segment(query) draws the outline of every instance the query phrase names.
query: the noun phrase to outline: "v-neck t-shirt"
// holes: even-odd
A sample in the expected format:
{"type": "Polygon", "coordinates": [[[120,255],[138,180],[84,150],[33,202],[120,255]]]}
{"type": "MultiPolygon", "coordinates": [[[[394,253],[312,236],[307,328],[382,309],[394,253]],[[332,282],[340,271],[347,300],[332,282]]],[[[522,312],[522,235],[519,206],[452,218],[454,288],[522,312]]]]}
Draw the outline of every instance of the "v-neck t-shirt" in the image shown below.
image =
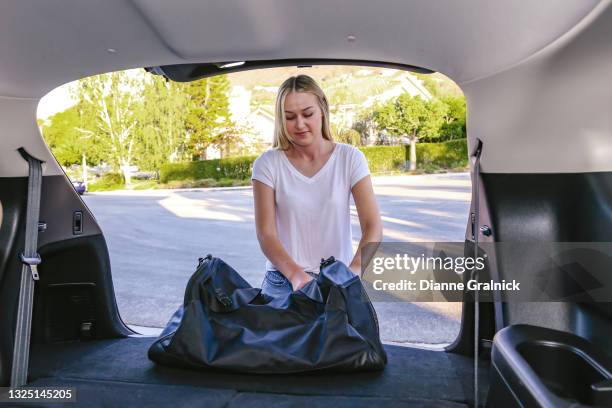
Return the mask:
{"type": "MultiPolygon", "coordinates": [[[[327,161],[315,175],[309,178],[296,169],[282,150],[272,149],[261,154],[253,164],[252,180],[260,181],[274,190],[276,209],[276,223],[279,240],[292,259],[306,271],[318,272],[321,259],[333,256],[348,266],[353,258],[351,227],[350,218],[350,200],[351,190],[355,184],[369,174],[368,164],[363,153],[351,145],[336,143],[333,152],[327,161]]],[[[278,270],[268,259],[266,265],[266,270],[278,270]]]]}

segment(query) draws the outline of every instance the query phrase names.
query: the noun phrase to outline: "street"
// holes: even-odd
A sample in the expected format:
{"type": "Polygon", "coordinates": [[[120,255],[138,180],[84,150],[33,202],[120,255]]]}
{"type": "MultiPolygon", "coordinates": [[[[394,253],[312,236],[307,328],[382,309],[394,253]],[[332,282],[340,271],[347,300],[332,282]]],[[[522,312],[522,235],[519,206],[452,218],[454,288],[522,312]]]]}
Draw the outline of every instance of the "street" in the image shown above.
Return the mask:
{"type": "MultiPolygon", "coordinates": [[[[182,301],[187,281],[196,268],[198,258],[210,253],[224,260],[240,273],[251,285],[259,287],[265,272],[265,259],[260,250],[255,233],[252,191],[248,188],[217,189],[121,191],[87,194],[82,196],[103,230],[109,249],[115,292],[120,313],[124,321],[131,325],[153,328],[164,327],[169,318],[182,301]]],[[[384,241],[430,242],[435,241],[463,242],[469,207],[470,193],[470,176],[464,172],[432,175],[374,177],[373,182],[383,221],[384,241]]],[[[430,303],[374,302],[379,317],[382,341],[388,342],[438,347],[451,342],[458,334],[461,311],[461,303],[430,303]]],[[[356,211],[353,204],[351,210],[354,246],[358,243],[360,232],[356,211]]],[[[160,331],[156,329],[147,331],[153,333],[160,331]]]]}

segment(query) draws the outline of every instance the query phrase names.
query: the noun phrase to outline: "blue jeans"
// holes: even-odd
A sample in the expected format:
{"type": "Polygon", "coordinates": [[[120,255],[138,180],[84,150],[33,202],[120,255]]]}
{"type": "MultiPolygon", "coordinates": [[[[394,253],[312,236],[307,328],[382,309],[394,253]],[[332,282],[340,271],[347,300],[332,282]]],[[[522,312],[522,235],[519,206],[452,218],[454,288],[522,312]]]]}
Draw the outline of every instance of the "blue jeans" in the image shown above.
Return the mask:
{"type": "MultiPolygon", "coordinates": [[[[282,273],[278,271],[271,270],[267,271],[261,285],[262,293],[270,296],[275,297],[285,296],[293,292],[293,287],[289,281],[282,273]]],[[[306,272],[316,279],[317,275],[315,272],[306,272]]]]}

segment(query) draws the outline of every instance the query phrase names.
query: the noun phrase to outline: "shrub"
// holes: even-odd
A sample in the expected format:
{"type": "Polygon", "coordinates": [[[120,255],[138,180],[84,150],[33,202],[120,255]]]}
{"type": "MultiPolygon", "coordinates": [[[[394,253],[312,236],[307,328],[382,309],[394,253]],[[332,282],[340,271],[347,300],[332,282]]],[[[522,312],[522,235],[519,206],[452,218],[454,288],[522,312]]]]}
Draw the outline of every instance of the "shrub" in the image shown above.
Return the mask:
{"type": "Polygon", "coordinates": [[[162,166],[160,170],[160,181],[163,183],[173,180],[186,180],[190,179],[194,180],[207,179],[221,180],[222,179],[246,179],[250,178],[252,169],[252,164],[257,156],[245,156],[241,157],[233,157],[220,159],[197,161],[182,163],[169,163],[162,166]]]}
{"type": "Polygon", "coordinates": [[[138,182],[133,184],[132,187],[133,190],[145,190],[154,189],[158,188],[158,184],[157,181],[153,180],[146,180],[144,181],[138,182]]]}
{"type": "Polygon", "coordinates": [[[210,179],[195,180],[191,179],[181,180],[171,180],[166,183],[161,185],[160,188],[168,188],[172,189],[187,188],[196,188],[217,187],[217,181],[209,178],[210,179]]]}
{"type": "Polygon", "coordinates": [[[249,178],[250,179],[240,180],[233,180],[233,186],[250,186],[251,184],[251,179],[249,178]]]}
{"type": "MultiPolygon", "coordinates": [[[[160,182],[171,188],[216,187],[243,185],[249,185],[252,169],[252,165],[257,156],[246,156],[221,159],[198,161],[183,163],[171,163],[163,165],[160,171],[160,182]]],[[[467,143],[465,138],[441,143],[417,143],[417,166],[423,170],[432,171],[441,168],[447,169],[467,166],[467,143]]],[[[359,148],[364,154],[368,162],[369,168],[372,173],[383,173],[403,170],[409,151],[409,146],[369,146],[359,148]]]]}
{"type": "Polygon", "coordinates": [[[221,178],[217,183],[217,187],[228,187],[233,186],[233,184],[234,180],[227,178],[221,178]]]}
{"type": "Polygon", "coordinates": [[[369,169],[373,173],[389,172],[402,169],[405,162],[405,146],[370,146],[368,147],[361,147],[359,148],[364,154],[368,162],[369,169]]]}
{"type": "Polygon", "coordinates": [[[97,191],[104,191],[120,189],[124,187],[125,183],[123,175],[119,173],[106,173],[100,177],[97,181],[88,185],[88,191],[92,192],[97,191]]]}
{"type": "Polygon", "coordinates": [[[457,139],[451,141],[440,143],[417,143],[417,168],[428,168],[437,167],[446,169],[462,167],[466,167],[468,164],[467,139],[457,139]]]}
{"type": "Polygon", "coordinates": [[[247,186],[251,184],[250,179],[242,180],[224,178],[226,179],[216,180],[212,179],[208,179],[196,180],[191,179],[183,180],[171,180],[164,184],[158,186],[158,188],[180,189],[181,188],[204,188],[219,187],[242,186],[247,186]]]}
{"type": "Polygon", "coordinates": [[[334,140],[343,143],[350,144],[354,146],[362,146],[361,139],[361,134],[357,131],[353,129],[343,129],[336,132],[333,136],[334,140]]]}
{"type": "Polygon", "coordinates": [[[189,182],[188,188],[201,188],[216,187],[217,185],[217,181],[211,178],[205,178],[207,179],[197,180],[191,180],[187,181],[189,182]]]}

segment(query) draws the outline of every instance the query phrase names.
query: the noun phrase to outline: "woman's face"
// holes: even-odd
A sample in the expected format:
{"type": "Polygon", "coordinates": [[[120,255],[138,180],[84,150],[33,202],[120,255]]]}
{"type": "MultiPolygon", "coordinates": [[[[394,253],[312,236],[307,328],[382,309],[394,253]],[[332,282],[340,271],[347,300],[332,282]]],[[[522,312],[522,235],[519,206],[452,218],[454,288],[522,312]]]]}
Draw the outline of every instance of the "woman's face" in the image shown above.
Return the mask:
{"type": "Polygon", "coordinates": [[[318,140],[322,140],[322,113],[317,100],[316,96],[308,92],[299,92],[291,91],[285,98],[284,110],[286,127],[291,138],[294,143],[300,146],[307,146],[318,140]]]}

